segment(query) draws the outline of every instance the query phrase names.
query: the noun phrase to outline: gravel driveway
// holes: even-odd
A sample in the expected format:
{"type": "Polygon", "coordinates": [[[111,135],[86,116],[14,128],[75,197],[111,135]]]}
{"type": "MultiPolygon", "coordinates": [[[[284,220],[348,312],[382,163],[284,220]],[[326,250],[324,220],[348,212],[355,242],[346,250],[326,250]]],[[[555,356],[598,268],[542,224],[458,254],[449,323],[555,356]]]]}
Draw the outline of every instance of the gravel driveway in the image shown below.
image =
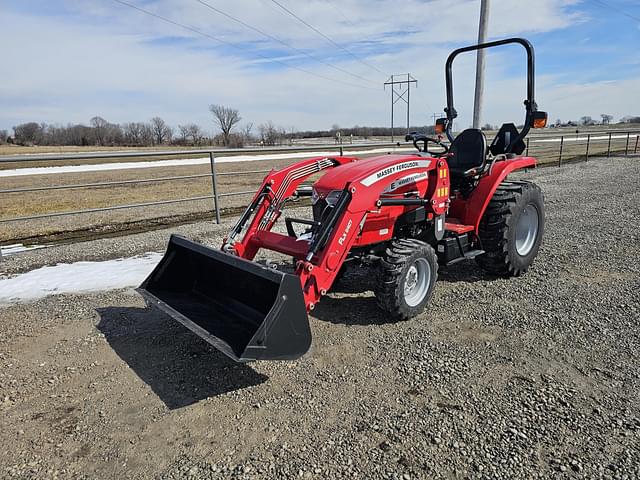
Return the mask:
{"type": "MultiPolygon", "coordinates": [[[[299,361],[236,365],[173,320],[146,306],[140,296],[131,289],[87,295],[61,295],[0,309],[0,478],[324,478],[507,478],[640,478],[640,158],[613,158],[520,174],[541,184],[547,198],[547,229],[543,248],[533,268],[523,277],[510,280],[490,278],[470,262],[443,269],[429,311],[410,321],[391,324],[376,307],[367,270],[350,271],[339,287],[319,304],[311,321],[314,338],[313,350],[299,361]]],[[[11,257],[0,263],[0,269],[7,274],[61,261],[120,257],[164,248],[168,231],[155,232],[52,248],[11,257]]],[[[218,244],[227,225],[194,224],[175,229],[207,244],[218,244]]]]}

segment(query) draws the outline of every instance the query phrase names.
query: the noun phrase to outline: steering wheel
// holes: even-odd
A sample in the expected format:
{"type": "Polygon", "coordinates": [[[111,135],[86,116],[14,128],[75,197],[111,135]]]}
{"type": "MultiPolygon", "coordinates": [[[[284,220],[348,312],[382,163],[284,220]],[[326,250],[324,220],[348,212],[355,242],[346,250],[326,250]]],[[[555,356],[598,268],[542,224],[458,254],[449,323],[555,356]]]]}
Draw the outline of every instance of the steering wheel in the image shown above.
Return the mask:
{"type": "Polygon", "coordinates": [[[410,133],[405,136],[405,141],[412,141],[416,149],[420,152],[424,152],[428,153],[432,155],[440,155],[448,153],[449,149],[447,145],[441,143],[441,140],[437,138],[429,137],[423,134],[415,133],[410,133]],[[439,147],[444,148],[444,152],[432,152],[428,150],[428,143],[433,143],[439,147]],[[423,146],[421,149],[417,142],[422,142],[423,146]]]}

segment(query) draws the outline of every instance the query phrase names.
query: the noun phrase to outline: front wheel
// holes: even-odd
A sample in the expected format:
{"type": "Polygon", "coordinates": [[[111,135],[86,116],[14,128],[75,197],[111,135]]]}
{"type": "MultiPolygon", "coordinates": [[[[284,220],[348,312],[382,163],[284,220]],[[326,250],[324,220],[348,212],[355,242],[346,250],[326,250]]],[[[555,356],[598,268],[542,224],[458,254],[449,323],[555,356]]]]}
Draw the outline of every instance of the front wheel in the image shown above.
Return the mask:
{"type": "Polygon", "coordinates": [[[526,181],[506,182],[501,183],[491,200],[481,220],[479,230],[479,238],[486,253],[475,258],[477,263],[488,272],[505,276],[518,276],[526,272],[533,262],[538,253],[543,238],[545,219],[544,199],[541,189],[535,183],[526,181]]]}
{"type": "Polygon", "coordinates": [[[379,307],[389,313],[394,319],[401,320],[411,318],[423,312],[433,293],[437,277],[438,264],[436,252],[428,243],[412,239],[395,240],[386,251],[378,266],[379,272],[375,293],[379,307]]]}

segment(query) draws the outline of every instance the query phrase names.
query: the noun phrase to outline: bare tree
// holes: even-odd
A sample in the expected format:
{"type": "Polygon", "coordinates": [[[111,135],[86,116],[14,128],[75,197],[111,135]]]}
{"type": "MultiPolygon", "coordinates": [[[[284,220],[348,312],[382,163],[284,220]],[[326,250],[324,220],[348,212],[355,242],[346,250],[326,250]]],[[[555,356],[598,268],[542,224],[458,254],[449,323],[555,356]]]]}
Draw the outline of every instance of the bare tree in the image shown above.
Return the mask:
{"type": "Polygon", "coordinates": [[[580,119],[580,124],[585,125],[592,125],[595,123],[592,118],[591,116],[582,116],[580,119]]]}
{"type": "Polygon", "coordinates": [[[192,123],[188,125],[188,135],[194,145],[200,145],[202,142],[204,137],[204,133],[200,127],[196,124],[192,123]]]}
{"type": "Polygon", "coordinates": [[[198,125],[193,123],[183,125],[179,125],[181,140],[183,144],[188,144],[199,145],[201,142],[204,135],[202,131],[198,125]]]}
{"type": "Polygon", "coordinates": [[[35,122],[30,122],[22,124],[13,127],[14,132],[14,136],[16,143],[24,145],[37,143],[42,135],[41,125],[35,122]]]}
{"type": "Polygon", "coordinates": [[[141,122],[132,122],[125,124],[123,128],[124,132],[124,140],[126,144],[134,146],[146,146],[151,143],[150,139],[150,135],[147,135],[148,126],[141,122]]]}
{"type": "Polygon", "coordinates": [[[262,143],[267,146],[273,146],[281,143],[283,137],[286,133],[284,129],[276,127],[270,120],[264,124],[259,125],[258,130],[259,130],[262,143]]]}
{"type": "Polygon", "coordinates": [[[0,130],[0,144],[2,144],[6,143],[8,138],[8,134],[7,130],[0,130]]]}
{"type": "Polygon", "coordinates": [[[251,140],[253,137],[252,132],[253,128],[253,124],[254,123],[250,122],[243,126],[242,131],[242,135],[247,142],[251,140]]]}
{"type": "Polygon", "coordinates": [[[100,145],[104,145],[105,136],[108,123],[105,119],[99,116],[96,116],[90,119],[90,125],[93,127],[96,143],[100,145]]]}
{"type": "Polygon", "coordinates": [[[613,118],[613,116],[609,114],[601,114],[602,122],[603,125],[609,125],[611,121],[613,118]]]}
{"type": "Polygon", "coordinates": [[[153,141],[155,145],[162,145],[170,142],[173,135],[173,129],[169,126],[166,123],[162,118],[158,117],[151,118],[151,123],[150,125],[153,137],[153,141]]]}
{"type": "Polygon", "coordinates": [[[222,132],[224,145],[228,146],[230,142],[230,136],[234,128],[241,120],[238,110],[220,105],[212,105],[208,108],[214,117],[214,121],[218,127],[222,132]]]}
{"type": "Polygon", "coordinates": [[[183,144],[187,144],[189,136],[188,129],[188,125],[178,125],[178,129],[180,133],[180,140],[183,144]]]}

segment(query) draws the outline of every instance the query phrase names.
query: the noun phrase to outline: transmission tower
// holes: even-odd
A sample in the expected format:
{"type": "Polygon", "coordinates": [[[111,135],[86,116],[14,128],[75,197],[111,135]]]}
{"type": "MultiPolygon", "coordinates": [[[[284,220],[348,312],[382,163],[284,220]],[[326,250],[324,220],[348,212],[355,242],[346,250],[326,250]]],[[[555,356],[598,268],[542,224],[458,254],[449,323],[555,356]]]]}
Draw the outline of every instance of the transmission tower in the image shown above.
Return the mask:
{"type": "Polygon", "coordinates": [[[391,141],[394,142],[394,104],[401,100],[407,104],[407,133],[409,133],[410,125],[410,94],[411,84],[415,84],[417,89],[417,80],[412,77],[410,73],[406,74],[392,75],[384,84],[385,91],[387,85],[391,85],[391,141]]]}

